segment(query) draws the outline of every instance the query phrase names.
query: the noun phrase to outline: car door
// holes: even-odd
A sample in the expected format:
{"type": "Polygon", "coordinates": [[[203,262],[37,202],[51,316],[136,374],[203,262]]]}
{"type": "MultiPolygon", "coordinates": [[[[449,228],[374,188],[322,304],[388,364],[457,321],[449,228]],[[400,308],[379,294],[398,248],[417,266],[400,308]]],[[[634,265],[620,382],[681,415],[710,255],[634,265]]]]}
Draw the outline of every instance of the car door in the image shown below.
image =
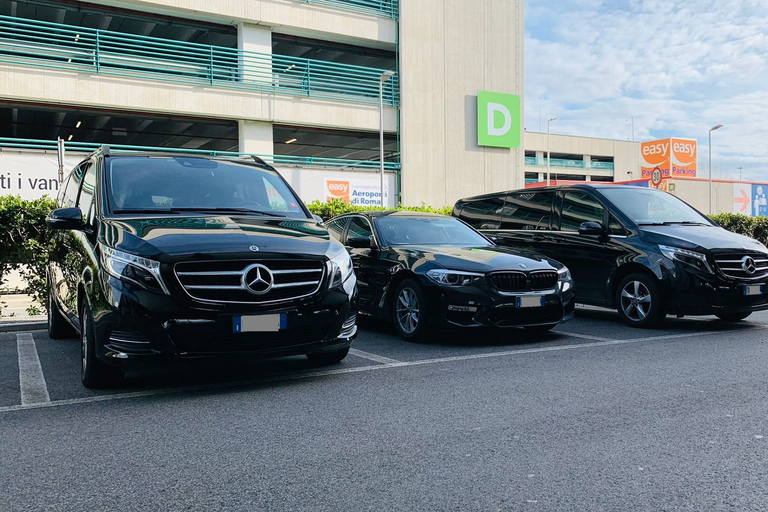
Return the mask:
{"type": "Polygon", "coordinates": [[[373,241],[374,247],[366,248],[352,248],[347,246],[353,262],[353,266],[358,282],[360,308],[367,310],[378,310],[382,304],[382,299],[392,276],[388,271],[393,265],[387,259],[368,219],[360,215],[350,216],[345,235],[345,246],[350,238],[370,237],[373,241]]]}
{"type": "MultiPolygon", "coordinates": [[[[83,229],[71,232],[72,253],[71,257],[74,267],[77,271],[76,280],[76,286],[82,282],[86,290],[92,290],[98,270],[98,263],[96,251],[98,224],[96,213],[97,205],[97,173],[99,166],[96,161],[90,161],[81,165],[82,177],[76,206],[82,211],[83,229]]],[[[75,293],[74,304],[75,308],[77,299],[75,293]]]]}
{"type": "Polygon", "coordinates": [[[609,280],[622,260],[628,254],[622,235],[624,229],[597,197],[591,191],[576,189],[567,189],[560,192],[557,201],[559,220],[558,230],[552,233],[557,243],[548,244],[545,254],[559,261],[568,267],[575,282],[577,301],[597,305],[609,305],[611,301],[609,280]],[[579,234],[579,226],[585,222],[595,222],[608,227],[603,234],[579,234]]]}

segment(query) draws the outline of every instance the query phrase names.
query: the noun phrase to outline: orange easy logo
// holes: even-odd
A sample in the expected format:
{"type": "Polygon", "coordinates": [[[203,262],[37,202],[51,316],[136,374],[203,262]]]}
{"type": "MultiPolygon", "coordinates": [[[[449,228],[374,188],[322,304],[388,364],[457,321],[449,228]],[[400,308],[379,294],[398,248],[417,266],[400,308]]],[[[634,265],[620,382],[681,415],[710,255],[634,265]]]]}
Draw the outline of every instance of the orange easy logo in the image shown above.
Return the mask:
{"type": "Polygon", "coordinates": [[[670,171],[670,139],[660,140],[650,141],[641,143],[640,149],[641,153],[641,179],[652,179],[654,170],[658,170],[663,178],[669,177],[670,171]]]}
{"type": "Polygon", "coordinates": [[[689,177],[695,177],[697,172],[697,141],[694,140],[670,138],[671,158],[671,173],[674,176],[689,177]]]}
{"type": "Polygon", "coordinates": [[[350,182],[345,180],[326,180],[327,200],[338,199],[348,202],[350,201],[350,182]]]}

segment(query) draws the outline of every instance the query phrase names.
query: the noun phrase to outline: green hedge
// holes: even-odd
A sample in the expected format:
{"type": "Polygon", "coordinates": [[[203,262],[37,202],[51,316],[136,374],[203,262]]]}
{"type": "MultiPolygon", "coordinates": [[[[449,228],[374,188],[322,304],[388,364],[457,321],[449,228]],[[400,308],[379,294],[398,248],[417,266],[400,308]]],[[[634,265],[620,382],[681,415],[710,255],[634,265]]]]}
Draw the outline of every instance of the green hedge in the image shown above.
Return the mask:
{"type": "Polygon", "coordinates": [[[730,231],[748,236],[757,240],[768,246],[768,217],[752,217],[740,214],[725,213],[710,216],[711,219],[724,228],[730,231]]]}
{"type": "MultiPolygon", "coordinates": [[[[8,271],[18,269],[28,285],[27,291],[41,307],[45,308],[46,286],[46,271],[51,243],[51,237],[44,218],[55,206],[55,201],[47,197],[35,200],[23,200],[17,196],[0,196],[0,287],[8,271]]],[[[38,307],[32,306],[27,311],[31,314],[39,312],[38,307]]],[[[0,314],[3,306],[0,302],[0,314]]]]}
{"type": "Polygon", "coordinates": [[[334,199],[327,202],[321,202],[317,200],[307,204],[307,206],[312,213],[319,216],[325,221],[331,218],[345,213],[361,211],[396,210],[402,210],[428,212],[447,215],[451,215],[452,207],[448,206],[441,208],[434,208],[423,204],[418,207],[398,205],[396,208],[385,208],[378,206],[357,206],[339,199],[334,199]]]}

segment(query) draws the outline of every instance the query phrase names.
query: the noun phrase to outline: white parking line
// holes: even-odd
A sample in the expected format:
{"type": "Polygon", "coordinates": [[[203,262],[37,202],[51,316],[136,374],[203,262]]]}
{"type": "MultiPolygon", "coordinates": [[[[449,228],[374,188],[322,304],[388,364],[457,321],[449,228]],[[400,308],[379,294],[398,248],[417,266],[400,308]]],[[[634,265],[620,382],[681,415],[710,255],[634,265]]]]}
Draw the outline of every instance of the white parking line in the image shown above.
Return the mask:
{"type": "Polygon", "coordinates": [[[31,333],[17,333],[17,344],[19,371],[19,377],[22,405],[33,405],[50,402],[50,398],[33,337],[31,333]]]}
{"type": "Polygon", "coordinates": [[[634,344],[659,340],[718,335],[763,329],[767,326],[756,326],[750,329],[743,329],[679,334],[621,340],[599,341],[574,345],[565,345],[514,350],[438,358],[405,362],[397,362],[360,367],[325,370],[303,373],[286,374],[252,380],[174,388],[80,398],[0,407],[0,413],[48,407],[55,407],[132,398],[164,395],[221,389],[228,389],[263,384],[307,379],[327,376],[374,371],[378,370],[471,360],[515,356],[536,353],[576,350],[608,346],[634,344]]]}
{"type": "Polygon", "coordinates": [[[349,354],[366,359],[377,362],[385,364],[396,363],[400,362],[400,361],[382,356],[375,354],[351,348],[350,347],[349,354]]]}

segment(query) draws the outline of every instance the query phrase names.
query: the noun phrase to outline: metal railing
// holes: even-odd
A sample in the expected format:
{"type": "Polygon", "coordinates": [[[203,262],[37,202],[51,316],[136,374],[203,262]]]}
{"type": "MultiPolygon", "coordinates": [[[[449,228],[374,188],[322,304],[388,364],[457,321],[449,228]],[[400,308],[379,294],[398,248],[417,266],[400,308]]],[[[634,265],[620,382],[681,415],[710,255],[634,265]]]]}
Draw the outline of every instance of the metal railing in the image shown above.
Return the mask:
{"type": "MultiPolygon", "coordinates": [[[[138,146],[109,144],[110,149],[129,152],[156,152],[231,157],[246,157],[257,156],[268,162],[278,165],[311,166],[362,169],[379,169],[379,160],[358,160],[286,155],[273,155],[222,151],[146,146],[138,146]]],[[[48,150],[55,151],[57,147],[57,140],[47,140],[11,138],[0,138],[0,148],[48,150]]],[[[101,143],[65,141],[66,150],[78,152],[90,152],[100,148],[101,143]]],[[[402,165],[398,162],[390,162],[384,161],[384,170],[397,171],[402,165]]]]}
{"type": "Polygon", "coordinates": [[[591,161],[590,164],[590,168],[594,169],[607,170],[614,170],[614,162],[609,162],[591,161]]]}
{"type": "Polygon", "coordinates": [[[323,4],[347,10],[393,18],[398,18],[398,0],[302,0],[303,2],[315,4],[323,4]]]}
{"type": "MultiPolygon", "coordinates": [[[[581,168],[600,170],[614,170],[614,162],[607,162],[591,161],[588,167],[583,160],[561,159],[552,157],[550,167],[581,168]]],[[[533,166],[546,167],[547,163],[546,156],[539,162],[536,157],[529,157],[525,157],[525,166],[533,166]]]]}
{"type": "MultiPolygon", "coordinates": [[[[379,104],[379,80],[384,70],[372,68],[270,54],[99,30],[14,17],[0,16],[0,62],[8,63],[189,84],[362,103],[379,104]]],[[[385,106],[398,106],[399,92],[399,79],[396,75],[383,84],[383,99],[385,106]]]]}

